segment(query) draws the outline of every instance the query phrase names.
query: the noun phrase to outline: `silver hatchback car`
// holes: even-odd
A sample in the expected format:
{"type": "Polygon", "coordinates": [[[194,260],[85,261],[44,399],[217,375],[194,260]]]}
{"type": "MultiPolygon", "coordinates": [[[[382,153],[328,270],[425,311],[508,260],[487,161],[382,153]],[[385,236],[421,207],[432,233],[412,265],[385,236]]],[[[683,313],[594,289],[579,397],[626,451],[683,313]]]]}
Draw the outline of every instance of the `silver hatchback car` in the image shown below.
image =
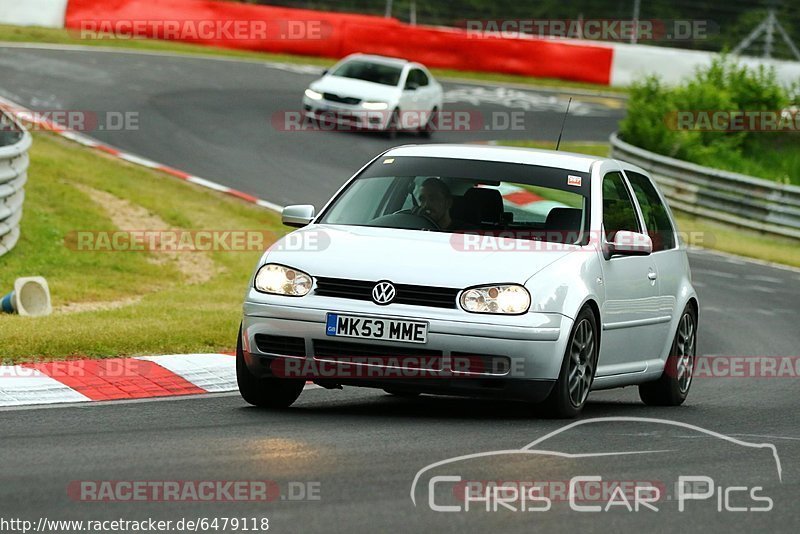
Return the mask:
{"type": "Polygon", "coordinates": [[[427,394],[500,397],[537,403],[554,417],[574,417],[582,411],[590,391],[638,384],[642,401],[654,405],[680,405],[686,398],[692,381],[699,307],[685,251],[664,198],[646,171],[625,162],[563,152],[467,145],[400,146],[378,156],[356,173],[317,215],[310,205],[288,206],[282,211],[283,224],[302,228],[283,237],[262,256],[251,279],[245,299],[237,350],[237,378],[244,400],[257,406],[286,407],[294,402],[308,380],[332,389],[347,385],[379,388],[400,396],[427,394]]]}

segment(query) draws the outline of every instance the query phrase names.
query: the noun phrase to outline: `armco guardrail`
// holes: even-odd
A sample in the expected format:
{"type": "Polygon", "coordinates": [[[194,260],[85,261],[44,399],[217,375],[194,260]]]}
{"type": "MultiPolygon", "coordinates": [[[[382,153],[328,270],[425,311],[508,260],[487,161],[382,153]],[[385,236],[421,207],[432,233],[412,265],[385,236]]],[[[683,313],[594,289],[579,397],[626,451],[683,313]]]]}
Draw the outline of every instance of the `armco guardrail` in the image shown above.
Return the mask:
{"type": "Polygon", "coordinates": [[[634,146],[621,140],[615,133],[610,138],[613,158],[630,162],[650,172],[658,183],[673,208],[699,216],[785,237],[800,239],[800,187],[784,184],[740,174],[702,166],[657,154],[634,146]]]}
{"type": "Polygon", "coordinates": [[[24,198],[24,186],[27,180],[27,171],[29,163],[28,150],[32,142],[31,135],[10,115],[0,110],[0,257],[16,246],[20,233],[19,224],[22,217],[22,210],[24,198]]]}

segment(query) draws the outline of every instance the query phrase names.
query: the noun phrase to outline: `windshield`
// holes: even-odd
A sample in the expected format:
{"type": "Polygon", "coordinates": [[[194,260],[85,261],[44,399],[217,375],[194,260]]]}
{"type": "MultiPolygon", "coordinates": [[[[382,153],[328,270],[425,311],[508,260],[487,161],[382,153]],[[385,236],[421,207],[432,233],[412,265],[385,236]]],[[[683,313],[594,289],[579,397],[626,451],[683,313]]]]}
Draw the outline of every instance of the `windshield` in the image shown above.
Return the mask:
{"type": "Polygon", "coordinates": [[[512,236],[518,238],[577,244],[585,243],[585,228],[589,210],[589,174],[570,170],[509,163],[441,158],[397,157],[378,159],[361,173],[338,197],[322,216],[321,223],[447,232],[477,232],[512,236]]]}
{"type": "Polygon", "coordinates": [[[380,84],[394,86],[398,85],[402,71],[401,67],[394,66],[386,64],[369,62],[360,60],[352,60],[344,63],[335,69],[331,75],[342,77],[357,79],[380,84]]]}

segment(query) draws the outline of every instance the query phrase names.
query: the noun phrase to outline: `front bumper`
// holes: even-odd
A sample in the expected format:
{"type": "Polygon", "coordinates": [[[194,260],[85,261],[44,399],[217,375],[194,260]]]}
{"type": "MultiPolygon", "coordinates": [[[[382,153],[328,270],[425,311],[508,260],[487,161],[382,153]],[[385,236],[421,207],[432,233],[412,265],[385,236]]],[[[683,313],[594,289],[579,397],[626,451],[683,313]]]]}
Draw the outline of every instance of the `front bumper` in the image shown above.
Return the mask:
{"type": "Polygon", "coordinates": [[[546,397],[559,374],[572,319],[556,313],[529,313],[519,316],[497,316],[470,314],[461,310],[404,305],[378,306],[373,303],[328,297],[307,296],[301,299],[258,295],[258,301],[249,299],[244,303],[243,342],[245,359],[251,372],[260,376],[276,376],[289,369],[323,385],[352,385],[454,395],[499,397],[539,402],[546,397]],[[326,316],[328,312],[427,321],[428,335],[426,344],[415,344],[326,336],[326,316]],[[318,356],[322,343],[339,340],[363,353],[374,348],[382,352],[396,350],[397,358],[383,362],[370,358],[346,358],[333,361],[327,356],[318,356]],[[255,336],[282,336],[301,339],[299,352],[289,357],[260,345],[255,336]],[[499,368],[464,365],[464,355],[487,355],[507,358],[510,365],[499,368]],[[413,353],[418,349],[442,355],[435,365],[420,364],[420,359],[405,360],[403,352],[413,353]]]}
{"type": "Polygon", "coordinates": [[[322,100],[313,100],[307,97],[303,97],[303,114],[308,118],[316,121],[333,124],[354,129],[383,130],[389,125],[390,111],[367,110],[359,105],[350,105],[322,100]]]}

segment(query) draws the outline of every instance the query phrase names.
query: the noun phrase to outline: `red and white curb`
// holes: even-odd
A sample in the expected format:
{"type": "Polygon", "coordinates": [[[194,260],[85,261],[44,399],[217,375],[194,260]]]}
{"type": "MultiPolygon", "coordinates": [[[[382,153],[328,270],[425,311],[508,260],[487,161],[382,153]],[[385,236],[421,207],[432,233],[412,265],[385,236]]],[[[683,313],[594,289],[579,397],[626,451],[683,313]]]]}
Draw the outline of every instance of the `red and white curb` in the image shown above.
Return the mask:
{"type": "MultiPolygon", "coordinates": [[[[0,366],[0,407],[140,399],[229,392],[237,390],[234,355],[218,354],[183,354],[121,358],[51,361],[39,363],[24,363],[12,366],[0,366]]],[[[319,387],[312,384],[306,384],[307,389],[319,387]]]]}
{"type": "Polygon", "coordinates": [[[67,360],[36,363],[24,363],[13,366],[0,366],[0,407],[40,404],[66,403],[131,399],[236,391],[235,357],[227,354],[182,354],[125,358],[67,360]]]}

